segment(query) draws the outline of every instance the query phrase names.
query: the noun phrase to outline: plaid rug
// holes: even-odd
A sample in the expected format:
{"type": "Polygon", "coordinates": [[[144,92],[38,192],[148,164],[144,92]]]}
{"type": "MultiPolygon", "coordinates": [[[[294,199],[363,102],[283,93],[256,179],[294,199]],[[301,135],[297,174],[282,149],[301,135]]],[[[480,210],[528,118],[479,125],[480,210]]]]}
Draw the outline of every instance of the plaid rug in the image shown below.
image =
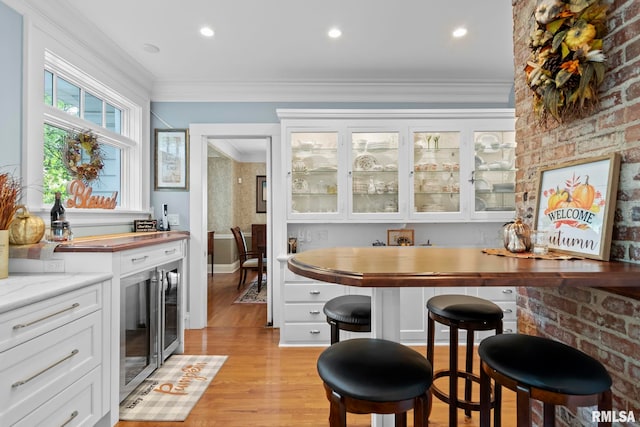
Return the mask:
{"type": "Polygon", "coordinates": [[[260,292],[257,291],[257,280],[252,281],[245,291],[233,303],[266,303],[267,297],[267,281],[266,277],[263,277],[263,281],[260,292]]]}
{"type": "Polygon", "coordinates": [[[226,360],[228,356],[204,356],[172,355],[163,365],[137,387],[120,405],[120,419],[131,421],[184,421],[209,385],[226,360]]]}

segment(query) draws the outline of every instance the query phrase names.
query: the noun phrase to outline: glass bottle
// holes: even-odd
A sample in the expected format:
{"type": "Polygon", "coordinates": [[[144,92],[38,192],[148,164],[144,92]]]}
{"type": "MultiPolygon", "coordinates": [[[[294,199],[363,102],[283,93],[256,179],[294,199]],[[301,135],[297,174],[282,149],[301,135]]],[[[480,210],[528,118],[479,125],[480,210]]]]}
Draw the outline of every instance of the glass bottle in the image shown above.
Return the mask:
{"type": "Polygon", "coordinates": [[[62,204],[61,199],[61,193],[56,191],[55,196],[55,202],[51,210],[51,222],[52,226],[55,221],[65,221],[65,210],[62,204]]]}

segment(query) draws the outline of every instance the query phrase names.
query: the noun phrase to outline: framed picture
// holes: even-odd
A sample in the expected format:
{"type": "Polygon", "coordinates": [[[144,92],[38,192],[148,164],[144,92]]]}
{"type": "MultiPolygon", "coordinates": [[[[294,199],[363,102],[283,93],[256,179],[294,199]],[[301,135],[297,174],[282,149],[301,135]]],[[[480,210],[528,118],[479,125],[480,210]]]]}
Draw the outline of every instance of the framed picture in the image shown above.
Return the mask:
{"type": "Polygon", "coordinates": [[[387,231],[387,246],[414,246],[414,229],[391,229],[387,231]]]}
{"type": "Polygon", "coordinates": [[[155,129],[155,154],[154,158],[155,166],[154,190],[188,190],[188,174],[189,140],[188,129],[155,129]]]}
{"type": "Polygon", "coordinates": [[[583,257],[609,261],[611,239],[620,165],[620,158],[618,153],[576,161],[541,169],[538,173],[538,195],[533,227],[538,230],[546,230],[549,241],[549,250],[568,253],[583,257]]]}
{"type": "Polygon", "coordinates": [[[267,209],[267,183],[266,176],[262,175],[258,175],[260,176],[256,176],[256,213],[266,213],[267,209]]]}

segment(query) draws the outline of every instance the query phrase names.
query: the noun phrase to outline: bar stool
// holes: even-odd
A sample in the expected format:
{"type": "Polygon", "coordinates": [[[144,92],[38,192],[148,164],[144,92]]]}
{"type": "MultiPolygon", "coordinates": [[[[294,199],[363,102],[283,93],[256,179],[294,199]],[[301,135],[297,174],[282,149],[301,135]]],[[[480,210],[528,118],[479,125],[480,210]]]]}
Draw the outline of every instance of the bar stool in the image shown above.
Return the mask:
{"type": "Polygon", "coordinates": [[[323,381],[327,398],[330,403],[329,423],[331,427],[346,427],[346,413],[371,414],[395,414],[395,427],[407,426],[407,410],[414,409],[414,426],[418,427],[427,426],[431,400],[429,390],[432,383],[432,367],[423,355],[399,343],[380,339],[358,338],[343,341],[330,346],[320,354],[317,363],[318,374],[323,381]]]}
{"type": "MultiPolygon", "coordinates": [[[[608,411],[612,410],[611,378],[602,364],[586,354],[572,347],[550,339],[534,336],[518,334],[503,334],[489,337],[482,341],[478,350],[481,361],[481,404],[480,427],[490,427],[490,403],[488,398],[491,379],[517,393],[517,427],[532,426],[530,399],[535,399],[543,402],[543,427],[551,427],[555,425],[555,405],[598,406],[598,411],[608,411]]],[[[599,422],[599,426],[612,426],[610,422],[599,422]]]]}
{"type": "Polygon", "coordinates": [[[357,295],[344,295],[333,298],[326,303],[323,310],[327,317],[327,321],[331,326],[331,344],[339,343],[339,334],[341,330],[356,332],[371,332],[371,299],[369,296],[357,295]]]}
{"type": "MultiPolygon", "coordinates": [[[[449,426],[457,427],[457,409],[464,409],[466,416],[471,417],[471,411],[480,411],[480,401],[471,401],[472,395],[472,382],[480,383],[480,377],[473,373],[474,331],[496,330],[496,334],[502,334],[503,328],[502,324],[503,312],[501,308],[494,303],[478,297],[463,295],[440,295],[430,298],[427,302],[428,313],[427,336],[427,358],[433,367],[435,338],[435,322],[449,326],[449,369],[436,371],[434,375],[434,380],[444,377],[449,377],[449,394],[445,393],[434,384],[431,388],[432,394],[449,405],[449,426]],[[464,372],[458,369],[458,329],[467,330],[465,368],[464,372]],[[458,378],[465,378],[464,400],[460,400],[458,396],[458,378]]],[[[499,387],[496,387],[492,407],[495,405],[495,412],[496,422],[499,423],[501,394],[499,387]]]]}

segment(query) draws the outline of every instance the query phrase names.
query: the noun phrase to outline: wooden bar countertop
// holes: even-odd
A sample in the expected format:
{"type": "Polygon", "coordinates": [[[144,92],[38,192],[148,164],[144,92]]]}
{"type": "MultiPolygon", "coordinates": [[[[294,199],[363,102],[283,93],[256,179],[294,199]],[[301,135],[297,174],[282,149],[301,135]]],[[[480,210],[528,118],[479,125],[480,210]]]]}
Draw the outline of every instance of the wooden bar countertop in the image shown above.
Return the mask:
{"type": "Polygon", "coordinates": [[[107,235],[83,237],[76,238],[72,241],[61,243],[55,248],[55,252],[115,252],[133,249],[158,244],[187,239],[189,238],[189,232],[183,231],[165,231],[163,232],[149,232],[127,233],[107,235]]]}
{"type": "Polygon", "coordinates": [[[607,262],[585,259],[538,259],[509,257],[486,254],[479,248],[399,247],[351,247],[316,249],[296,254],[289,259],[288,266],[292,272],[317,280],[353,286],[372,287],[516,286],[543,287],[577,286],[605,288],[625,288],[635,295],[640,287],[640,264],[611,261],[607,262]]]}

